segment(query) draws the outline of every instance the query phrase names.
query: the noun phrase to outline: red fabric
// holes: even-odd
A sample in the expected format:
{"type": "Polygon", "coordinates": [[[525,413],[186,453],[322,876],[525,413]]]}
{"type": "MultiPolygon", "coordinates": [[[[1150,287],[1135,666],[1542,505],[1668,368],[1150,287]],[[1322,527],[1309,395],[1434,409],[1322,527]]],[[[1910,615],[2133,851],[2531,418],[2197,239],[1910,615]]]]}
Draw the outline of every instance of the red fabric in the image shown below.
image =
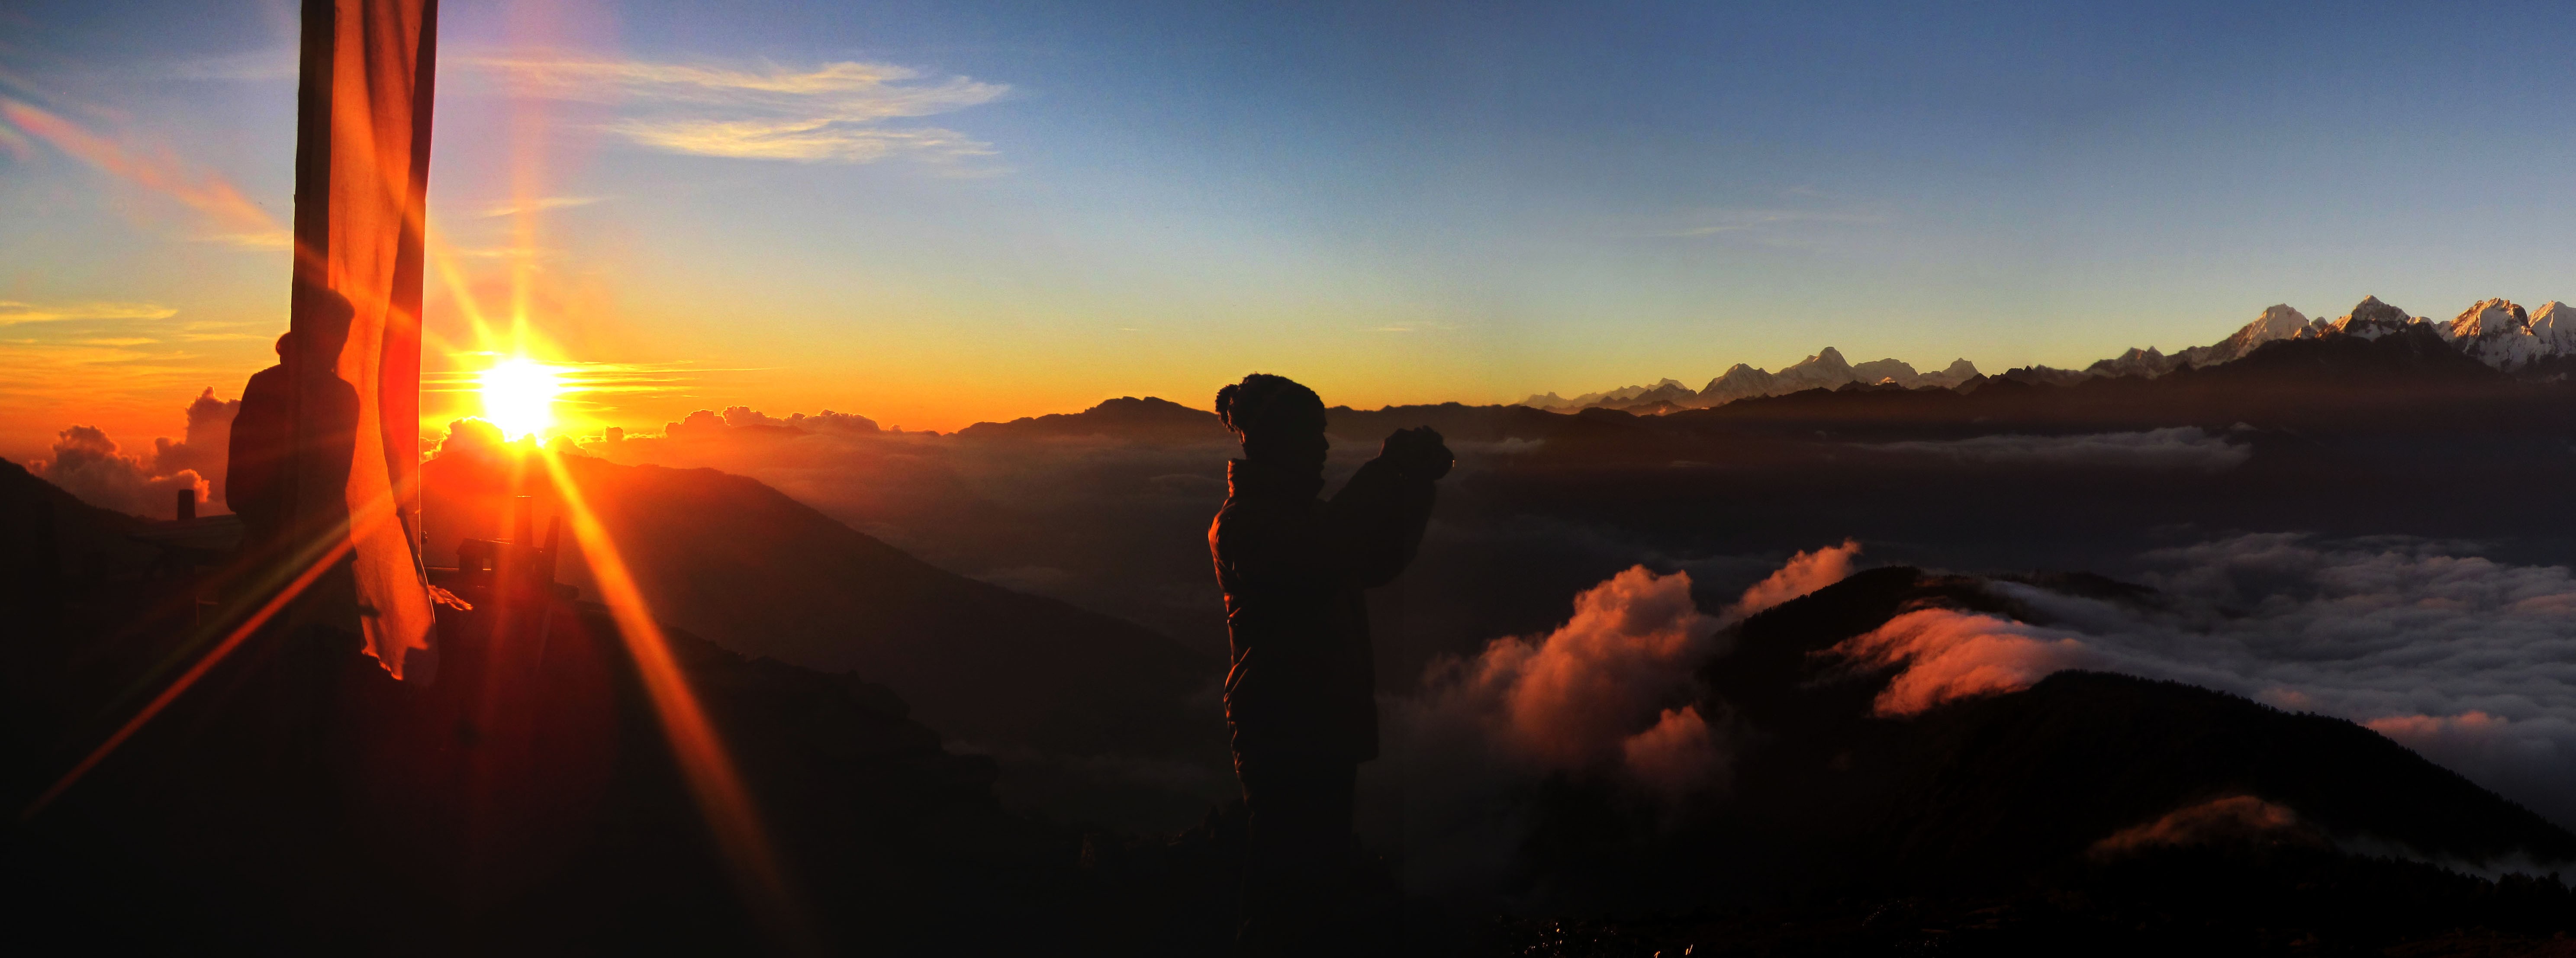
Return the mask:
{"type": "Polygon", "coordinates": [[[292,320],[296,378],[295,527],[299,543],[329,543],[344,535],[355,544],[346,574],[335,574],[312,605],[312,616],[362,630],[368,650],[398,679],[433,665],[433,616],[419,557],[418,478],[419,320],[436,0],[306,0],[299,113],[292,320]]]}

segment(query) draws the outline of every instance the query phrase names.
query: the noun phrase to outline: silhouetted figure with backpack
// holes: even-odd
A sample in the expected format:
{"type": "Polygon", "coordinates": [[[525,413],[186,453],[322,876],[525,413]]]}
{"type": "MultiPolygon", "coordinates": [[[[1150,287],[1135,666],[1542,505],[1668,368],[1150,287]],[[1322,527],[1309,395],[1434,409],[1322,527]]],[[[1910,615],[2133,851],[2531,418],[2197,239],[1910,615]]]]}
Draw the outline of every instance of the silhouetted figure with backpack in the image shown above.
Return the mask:
{"type": "Polygon", "coordinates": [[[1319,499],[1326,452],[1325,407],[1315,392],[1284,377],[1256,373],[1218,392],[1215,409],[1241,441],[1245,456],[1229,463],[1229,495],[1208,534],[1218,577],[1226,598],[1232,652],[1225,699],[1234,760],[1250,815],[1239,947],[1246,954],[1302,954],[1330,944],[1309,937],[1336,921],[1357,851],[1352,822],[1356,766],[1379,753],[1372,653],[1362,589],[1388,584],[1411,562],[1426,527],[1437,481],[1453,463],[1440,435],[1427,427],[1396,431],[1332,500],[1319,499]]]}

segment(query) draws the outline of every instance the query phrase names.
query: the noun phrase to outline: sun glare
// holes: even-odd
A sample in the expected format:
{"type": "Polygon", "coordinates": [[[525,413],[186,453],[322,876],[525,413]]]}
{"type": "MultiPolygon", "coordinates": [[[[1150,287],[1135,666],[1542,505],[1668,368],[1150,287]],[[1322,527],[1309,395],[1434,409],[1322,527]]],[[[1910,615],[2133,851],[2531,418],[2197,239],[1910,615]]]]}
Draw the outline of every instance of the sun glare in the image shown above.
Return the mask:
{"type": "Polygon", "coordinates": [[[507,440],[513,441],[526,436],[540,436],[555,424],[554,405],[566,388],[560,369],[525,357],[515,357],[497,362],[480,375],[480,389],[484,419],[500,429],[507,440]]]}

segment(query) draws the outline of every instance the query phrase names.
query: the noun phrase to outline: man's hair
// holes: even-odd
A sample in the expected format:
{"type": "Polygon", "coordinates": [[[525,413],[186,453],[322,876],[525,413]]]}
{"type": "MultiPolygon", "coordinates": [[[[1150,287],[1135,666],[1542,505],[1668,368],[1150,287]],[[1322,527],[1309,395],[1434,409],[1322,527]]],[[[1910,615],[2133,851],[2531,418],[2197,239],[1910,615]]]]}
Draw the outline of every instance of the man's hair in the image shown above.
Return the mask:
{"type": "Polygon", "coordinates": [[[1225,386],[1216,395],[1215,410],[1224,425],[1240,437],[1293,421],[1288,414],[1306,412],[1319,421],[1324,408],[1321,399],[1313,390],[1286,377],[1254,372],[1237,384],[1225,386]]]}

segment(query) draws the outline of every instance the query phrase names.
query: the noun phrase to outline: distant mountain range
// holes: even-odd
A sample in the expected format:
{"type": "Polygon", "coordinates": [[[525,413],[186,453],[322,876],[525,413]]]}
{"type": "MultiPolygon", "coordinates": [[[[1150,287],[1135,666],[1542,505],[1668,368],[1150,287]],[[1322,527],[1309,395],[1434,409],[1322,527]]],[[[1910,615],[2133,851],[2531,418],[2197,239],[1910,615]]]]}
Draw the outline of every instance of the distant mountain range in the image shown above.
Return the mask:
{"type": "MultiPolygon", "coordinates": [[[[1995,377],[2031,383],[2067,385],[2094,378],[2130,376],[2149,378],[2236,361],[2268,341],[2351,336],[2366,341],[2420,327],[2467,356],[2498,370],[2517,373],[2576,352],[2576,308],[2554,300],[2533,311],[2501,298],[2480,300],[2447,322],[2414,315],[2369,295],[2338,319],[2310,318],[2287,304],[2274,305],[2222,341],[2166,354],[2153,347],[2135,348],[2077,370],[2040,366],[2014,368],[1995,377]]],[[[1972,362],[1961,357],[1939,372],[1918,373],[1911,365],[1891,357],[1853,365],[1833,346],[1775,373],[1739,362],[1696,391],[1675,379],[1564,398],[1553,392],[1529,397],[1518,405],[1555,411],[1608,408],[1647,413],[1718,406],[1741,399],[1788,394],[1817,388],[1834,389],[1850,384],[1954,389],[1984,377],[1972,362]]]]}

